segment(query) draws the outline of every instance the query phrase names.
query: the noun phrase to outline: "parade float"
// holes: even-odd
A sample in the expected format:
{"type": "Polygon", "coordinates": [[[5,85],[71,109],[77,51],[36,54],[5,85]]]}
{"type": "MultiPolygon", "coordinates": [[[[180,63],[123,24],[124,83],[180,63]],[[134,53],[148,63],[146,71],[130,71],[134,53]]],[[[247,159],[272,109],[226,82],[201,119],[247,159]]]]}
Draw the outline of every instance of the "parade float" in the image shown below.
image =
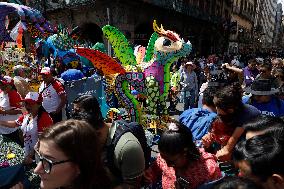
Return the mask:
{"type": "Polygon", "coordinates": [[[136,56],[125,36],[115,27],[107,25],[102,28],[104,36],[108,39],[112,46],[116,58],[119,62],[101,51],[87,48],[79,48],[75,51],[80,55],[88,59],[93,62],[94,66],[101,70],[106,75],[110,75],[114,80],[113,89],[120,103],[120,107],[125,107],[128,112],[131,121],[137,121],[147,127],[150,125],[154,127],[158,126],[161,127],[168,122],[168,114],[166,104],[169,89],[170,75],[170,67],[172,63],[182,57],[188,56],[192,48],[190,42],[186,42],[180,38],[178,34],[172,31],[157,26],[156,21],[154,21],[153,26],[154,32],[151,37],[148,44],[147,49],[142,47],[136,51],[136,56]],[[146,99],[147,105],[143,110],[140,103],[138,100],[136,95],[131,92],[135,90],[140,95],[144,96],[146,99]]]}
{"type": "MultiPolygon", "coordinates": [[[[35,52],[40,46],[42,55],[48,59],[52,55],[56,65],[63,65],[72,68],[79,68],[81,63],[91,65],[103,73],[103,77],[99,80],[93,79],[87,79],[76,81],[67,82],[65,85],[68,97],[69,105],[78,95],[89,94],[96,96],[100,102],[103,114],[112,121],[118,119],[127,119],[138,122],[146,128],[159,128],[164,129],[167,123],[170,122],[166,105],[167,98],[170,87],[170,68],[173,62],[182,57],[188,56],[192,48],[190,42],[186,42],[176,33],[172,31],[164,29],[162,25],[159,28],[155,20],[153,23],[153,33],[149,40],[148,47],[138,46],[133,49],[123,33],[113,26],[107,25],[102,28],[102,32],[104,36],[110,43],[114,51],[115,59],[107,54],[102,43],[97,43],[89,46],[81,42],[78,36],[64,28],[58,28],[54,29],[42,16],[40,12],[29,7],[22,5],[0,2],[0,36],[2,67],[6,72],[5,74],[10,75],[15,64],[23,64],[28,67],[32,67],[32,65],[27,65],[27,61],[23,61],[25,58],[25,49],[23,49],[22,39],[24,32],[31,36],[35,44],[35,52]],[[119,102],[118,108],[110,107],[109,112],[107,112],[106,100],[104,94],[115,94],[119,102]],[[18,15],[18,22],[10,31],[9,18],[12,15],[18,15]],[[17,47],[9,48],[5,47],[6,43],[13,41],[17,47]],[[146,100],[146,104],[142,105],[141,99],[146,100]],[[104,88],[102,82],[107,83],[104,88]]],[[[0,163],[10,164],[7,157],[19,162],[21,161],[21,152],[17,152],[22,149],[9,142],[8,143],[2,142],[3,146],[11,145],[15,147],[3,147],[5,156],[0,163]]],[[[36,90],[39,81],[36,79],[31,81],[31,85],[36,86],[32,89],[36,90]]],[[[39,66],[32,70],[36,74],[39,70],[39,66]]]]}

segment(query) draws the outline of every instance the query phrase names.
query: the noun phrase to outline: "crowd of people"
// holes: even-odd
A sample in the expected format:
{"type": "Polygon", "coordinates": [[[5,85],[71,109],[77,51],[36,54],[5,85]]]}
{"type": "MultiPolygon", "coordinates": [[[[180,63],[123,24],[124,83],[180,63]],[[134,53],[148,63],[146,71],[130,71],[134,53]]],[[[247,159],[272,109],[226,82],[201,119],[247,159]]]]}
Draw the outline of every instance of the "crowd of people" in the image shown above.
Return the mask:
{"type": "MultiPolygon", "coordinates": [[[[284,189],[284,122],[282,118],[284,114],[284,62],[279,58],[258,58],[251,56],[244,62],[240,62],[236,56],[229,60],[223,60],[214,55],[207,58],[182,59],[172,65],[171,85],[168,99],[170,103],[169,112],[176,112],[176,107],[179,102],[183,103],[184,109],[178,120],[171,119],[168,124],[168,128],[161,133],[157,146],[159,152],[157,156],[152,155],[150,145],[140,124],[125,120],[105,119],[102,115],[98,99],[90,95],[80,96],[73,101],[73,107],[67,120],[62,116],[66,105],[67,95],[64,86],[58,77],[54,77],[52,67],[43,67],[40,71],[42,82],[37,92],[31,91],[22,67],[14,66],[14,79],[10,76],[3,76],[0,80],[0,134],[19,144],[24,149],[25,155],[23,164],[31,168],[40,178],[40,185],[34,186],[19,178],[3,187],[15,189],[30,188],[54,189],[59,188],[90,189],[96,188],[101,189],[173,188],[178,189],[263,189],[284,189]]],[[[81,77],[85,76],[80,72],[81,77]]]]}

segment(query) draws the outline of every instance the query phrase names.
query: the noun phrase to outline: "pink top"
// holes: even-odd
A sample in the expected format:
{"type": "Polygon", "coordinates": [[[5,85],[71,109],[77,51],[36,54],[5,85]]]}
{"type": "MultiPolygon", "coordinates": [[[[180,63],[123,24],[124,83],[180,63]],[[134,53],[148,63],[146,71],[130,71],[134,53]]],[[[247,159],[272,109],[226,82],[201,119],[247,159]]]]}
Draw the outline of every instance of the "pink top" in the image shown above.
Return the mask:
{"type": "MultiPolygon", "coordinates": [[[[201,155],[199,160],[191,164],[185,172],[185,174],[180,176],[188,182],[187,189],[195,189],[199,186],[205,183],[216,180],[222,177],[221,172],[217,163],[217,158],[212,154],[204,152],[204,150],[200,150],[201,155]]],[[[175,171],[173,167],[168,167],[164,159],[159,155],[154,163],[150,167],[146,172],[146,176],[151,182],[155,182],[159,177],[162,173],[162,187],[169,189],[175,188],[176,176],[175,171]]]]}

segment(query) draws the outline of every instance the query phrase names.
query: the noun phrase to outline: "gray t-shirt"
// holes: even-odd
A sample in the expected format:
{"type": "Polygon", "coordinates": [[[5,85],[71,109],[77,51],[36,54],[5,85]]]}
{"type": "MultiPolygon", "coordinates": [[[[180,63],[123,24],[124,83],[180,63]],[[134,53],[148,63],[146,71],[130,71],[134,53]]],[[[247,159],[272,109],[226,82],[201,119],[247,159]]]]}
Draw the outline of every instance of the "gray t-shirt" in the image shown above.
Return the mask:
{"type": "MultiPolygon", "coordinates": [[[[134,179],[142,175],[144,171],[145,167],[144,153],[142,148],[138,140],[131,132],[127,132],[121,136],[115,147],[114,152],[114,161],[115,165],[121,172],[121,173],[123,180],[129,180],[134,179]]],[[[117,124],[113,123],[109,131],[109,133],[107,141],[107,147],[111,142],[114,136],[117,126],[117,124]]],[[[114,182],[119,180],[119,178],[115,178],[115,176],[111,175],[114,181],[114,182]]]]}

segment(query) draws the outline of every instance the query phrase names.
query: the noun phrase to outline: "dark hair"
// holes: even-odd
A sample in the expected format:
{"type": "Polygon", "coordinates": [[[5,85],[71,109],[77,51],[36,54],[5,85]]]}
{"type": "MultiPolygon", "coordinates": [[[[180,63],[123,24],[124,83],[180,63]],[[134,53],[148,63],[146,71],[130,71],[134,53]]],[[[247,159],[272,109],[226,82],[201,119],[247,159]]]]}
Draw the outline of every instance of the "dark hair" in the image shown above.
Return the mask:
{"type": "Polygon", "coordinates": [[[257,64],[257,60],[255,58],[251,58],[248,60],[248,64],[254,63],[257,64]]]}
{"type": "Polygon", "coordinates": [[[103,126],[104,121],[100,108],[100,106],[96,98],[96,97],[89,95],[85,95],[78,97],[72,102],[75,104],[79,105],[80,109],[80,111],[78,112],[73,112],[71,116],[74,119],[84,120],[91,124],[95,129],[97,129],[103,126]]]}
{"type": "Polygon", "coordinates": [[[270,62],[266,62],[265,60],[265,62],[259,65],[259,67],[266,68],[268,70],[272,70],[272,64],[270,62]]]}
{"type": "Polygon", "coordinates": [[[214,188],[215,189],[262,189],[262,187],[258,185],[254,182],[253,181],[246,178],[240,177],[228,177],[223,179],[222,179],[221,183],[216,185],[214,188]]]}
{"type": "Polygon", "coordinates": [[[237,162],[240,161],[245,160],[245,155],[243,153],[243,149],[244,151],[246,141],[244,140],[239,141],[236,145],[235,145],[232,155],[233,160],[237,162]]]}
{"type": "Polygon", "coordinates": [[[243,159],[249,162],[251,168],[252,174],[258,177],[263,181],[266,181],[271,175],[275,174],[279,174],[284,175],[284,153],[283,146],[284,148],[283,141],[283,131],[282,135],[277,137],[272,133],[266,133],[262,135],[255,136],[245,141],[242,151],[243,159]]]}
{"type": "Polygon", "coordinates": [[[250,120],[250,121],[243,125],[243,128],[247,131],[262,131],[264,132],[276,130],[279,128],[284,128],[284,122],[281,118],[272,116],[264,115],[262,115],[262,114],[258,116],[250,120]]]}
{"type": "Polygon", "coordinates": [[[102,165],[101,158],[99,151],[97,137],[95,131],[88,123],[84,121],[74,120],[70,119],[70,120],[63,121],[58,123],[44,131],[40,137],[39,136],[39,141],[53,141],[66,156],[71,159],[74,163],[78,165],[80,170],[80,174],[75,180],[73,184],[73,188],[80,189],[91,189],[96,187],[101,188],[105,188],[108,183],[105,171],[102,165]]]}
{"type": "Polygon", "coordinates": [[[223,110],[226,110],[230,108],[239,109],[243,108],[242,97],[242,90],[240,84],[236,83],[229,85],[222,88],[213,96],[217,98],[217,101],[215,102],[215,106],[218,107],[223,110]]]}
{"type": "Polygon", "coordinates": [[[217,87],[209,86],[211,87],[208,87],[204,90],[203,95],[202,103],[206,105],[215,107],[214,102],[213,103],[214,96],[217,91],[217,87]]]}
{"type": "Polygon", "coordinates": [[[166,131],[162,134],[158,144],[158,148],[160,152],[163,152],[172,155],[176,155],[184,152],[184,149],[187,149],[188,157],[191,161],[196,160],[200,158],[200,153],[193,141],[193,139],[192,134],[190,130],[186,128],[186,126],[181,123],[177,122],[175,122],[176,126],[177,126],[178,130],[168,130],[166,131]]]}

